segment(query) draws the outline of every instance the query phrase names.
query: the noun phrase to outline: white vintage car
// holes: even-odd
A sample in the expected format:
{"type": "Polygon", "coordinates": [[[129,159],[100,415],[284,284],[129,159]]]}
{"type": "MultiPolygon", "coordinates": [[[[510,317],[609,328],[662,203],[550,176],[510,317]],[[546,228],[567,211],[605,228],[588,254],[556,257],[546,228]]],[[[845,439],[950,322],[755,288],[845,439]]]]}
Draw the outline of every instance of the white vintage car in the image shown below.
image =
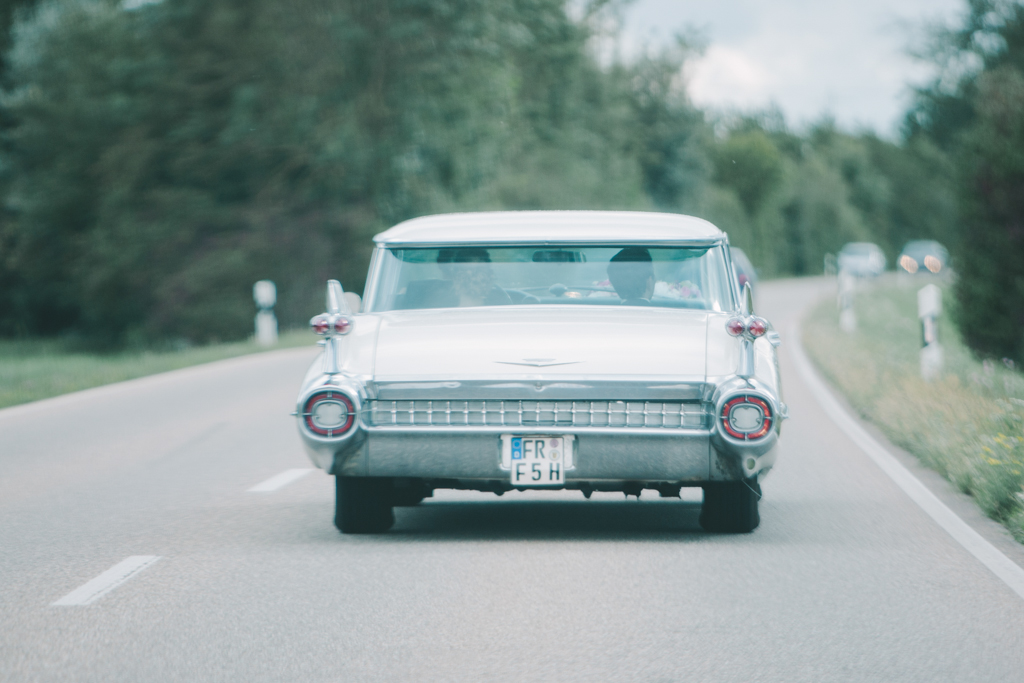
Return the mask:
{"type": "Polygon", "coordinates": [[[324,348],[302,383],[296,410],[299,432],[313,463],[336,477],[336,524],[343,533],[382,533],[394,524],[393,506],[415,505],[441,487],[501,493],[528,488],[624,492],[628,497],[650,488],[665,497],[678,496],[682,486],[704,488],[700,525],[709,531],[750,532],[759,524],[760,481],[775,462],[781,423],[786,416],[775,353],[779,338],[766,321],[752,314],[749,290],[738,289],[725,234],[704,220],[680,215],[636,212],[537,211],[452,214],[411,219],[377,235],[363,300],[343,292],[337,280],[327,283],[327,312],[310,321],[324,348]]]}

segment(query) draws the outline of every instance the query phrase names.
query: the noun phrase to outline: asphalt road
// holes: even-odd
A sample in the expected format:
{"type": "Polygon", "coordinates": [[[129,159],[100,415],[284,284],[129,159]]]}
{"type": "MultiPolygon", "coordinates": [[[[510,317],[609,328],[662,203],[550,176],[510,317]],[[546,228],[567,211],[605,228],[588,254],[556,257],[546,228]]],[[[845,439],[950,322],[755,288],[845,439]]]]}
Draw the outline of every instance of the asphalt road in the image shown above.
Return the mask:
{"type": "MultiPolygon", "coordinates": [[[[595,494],[588,502],[578,493],[486,494],[443,492],[417,508],[399,510],[394,531],[379,537],[343,537],[332,527],[333,481],[320,471],[287,475],[256,492],[248,490],[289,470],[309,468],[288,412],[312,350],[284,351],[193,368],[0,412],[0,680],[7,681],[1017,681],[1024,680],[1024,601],[928,517],[830,420],[792,366],[787,337],[799,315],[821,292],[821,281],[764,283],[759,306],[783,332],[783,375],[792,418],[784,427],[785,452],[764,485],[761,527],[751,535],[710,535],[698,529],[699,493],[682,501],[595,494]],[[108,593],[73,592],[131,557],[139,570],[108,593]],[[67,597],[92,604],[51,605],[67,597]]],[[[928,483],[1019,562],[1021,554],[936,480],[928,483]]]]}

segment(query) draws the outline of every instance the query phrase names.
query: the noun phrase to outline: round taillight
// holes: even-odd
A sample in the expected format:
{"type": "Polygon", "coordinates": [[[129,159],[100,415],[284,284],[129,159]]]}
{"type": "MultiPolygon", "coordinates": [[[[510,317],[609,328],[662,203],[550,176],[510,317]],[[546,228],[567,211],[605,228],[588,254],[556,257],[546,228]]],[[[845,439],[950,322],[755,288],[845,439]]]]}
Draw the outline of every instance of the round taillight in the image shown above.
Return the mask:
{"type": "Polygon", "coordinates": [[[352,329],[352,321],[346,317],[339,317],[334,320],[333,327],[335,334],[346,334],[352,329]]]}
{"type": "Polygon", "coordinates": [[[315,393],[306,402],[303,409],[302,416],[306,426],[312,433],[322,436],[335,437],[345,434],[352,428],[355,420],[355,410],[351,399],[344,393],[333,390],[315,393]]]}
{"type": "Polygon", "coordinates": [[[932,255],[929,255],[924,257],[924,263],[927,269],[933,273],[937,273],[942,269],[942,264],[940,260],[936,257],[932,255]]]}
{"type": "Polygon", "coordinates": [[[319,335],[325,335],[331,330],[331,325],[330,316],[323,314],[313,317],[310,321],[310,325],[313,332],[319,335]]]}
{"type": "Polygon", "coordinates": [[[903,269],[912,274],[917,272],[919,268],[917,261],[912,257],[908,255],[902,255],[899,260],[899,264],[903,269]]]}
{"type": "Polygon", "coordinates": [[[311,329],[318,335],[338,334],[343,335],[351,331],[353,324],[352,320],[346,316],[323,314],[313,317],[310,321],[311,329]]]}
{"type": "Polygon", "coordinates": [[[771,409],[768,403],[759,397],[744,395],[729,400],[723,407],[721,415],[721,423],[724,430],[731,437],[742,440],[754,440],[766,436],[771,430],[773,418],[771,409]]]}
{"type": "Polygon", "coordinates": [[[755,337],[755,338],[763,336],[767,331],[767,321],[760,318],[753,318],[747,326],[747,330],[751,336],[755,337]]]}
{"type": "Polygon", "coordinates": [[[745,332],[746,328],[744,321],[740,318],[730,318],[726,324],[726,328],[729,334],[733,336],[740,336],[745,332]]]}

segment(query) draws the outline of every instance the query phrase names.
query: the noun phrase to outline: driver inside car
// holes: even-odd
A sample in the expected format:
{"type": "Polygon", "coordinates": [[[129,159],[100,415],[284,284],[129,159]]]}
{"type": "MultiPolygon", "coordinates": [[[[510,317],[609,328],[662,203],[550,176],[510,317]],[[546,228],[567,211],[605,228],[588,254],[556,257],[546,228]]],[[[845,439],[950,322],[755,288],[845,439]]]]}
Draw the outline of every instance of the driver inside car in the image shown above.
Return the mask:
{"type": "Polygon", "coordinates": [[[645,306],[650,305],[650,300],[655,290],[655,274],[651,254],[647,249],[639,247],[625,247],[612,257],[609,263],[607,271],[609,280],[621,300],[621,305],[645,306]]]}

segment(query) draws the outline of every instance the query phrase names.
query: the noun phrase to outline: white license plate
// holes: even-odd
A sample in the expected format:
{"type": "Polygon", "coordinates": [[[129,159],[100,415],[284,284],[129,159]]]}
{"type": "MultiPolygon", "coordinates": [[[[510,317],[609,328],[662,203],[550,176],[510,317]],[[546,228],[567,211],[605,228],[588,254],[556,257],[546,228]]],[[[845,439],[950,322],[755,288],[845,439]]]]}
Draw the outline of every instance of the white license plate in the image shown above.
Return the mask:
{"type": "Polygon", "coordinates": [[[510,474],[511,485],[519,487],[527,487],[563,485],[565,481],[565,470],[572,467],[572,443],[575,437],[531,435],[527,436],[502,435],[503,464],[507,464],[510,474]]]}

